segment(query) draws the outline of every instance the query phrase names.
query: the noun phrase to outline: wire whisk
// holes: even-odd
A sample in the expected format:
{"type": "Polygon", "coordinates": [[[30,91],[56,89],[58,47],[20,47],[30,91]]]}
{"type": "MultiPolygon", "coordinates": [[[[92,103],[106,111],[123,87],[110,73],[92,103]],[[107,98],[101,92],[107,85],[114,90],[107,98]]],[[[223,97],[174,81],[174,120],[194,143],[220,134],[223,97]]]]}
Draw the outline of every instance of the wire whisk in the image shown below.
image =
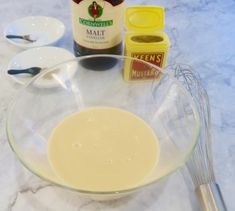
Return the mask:
{"type": "Polygon", "coordinates": [[[201,205],[203,211],[227,211],[219,186],[215,181],[215,177],[213,167],[213,163],[211,145],[211,116],[209,100],[207,93],[201,83],[201,80],[198,73],[192,70],[190,66],[182,64],[176,64],[167,67],[166,70],[167,72],[181,82],[182,85],[188,90],[192,97],[196,105],[199,116],[200,122],[200,131],[198,143],[192,156],[190,160],[186,164],[187,167],[193,181],[195,187],[195,191],[201,205]]]}

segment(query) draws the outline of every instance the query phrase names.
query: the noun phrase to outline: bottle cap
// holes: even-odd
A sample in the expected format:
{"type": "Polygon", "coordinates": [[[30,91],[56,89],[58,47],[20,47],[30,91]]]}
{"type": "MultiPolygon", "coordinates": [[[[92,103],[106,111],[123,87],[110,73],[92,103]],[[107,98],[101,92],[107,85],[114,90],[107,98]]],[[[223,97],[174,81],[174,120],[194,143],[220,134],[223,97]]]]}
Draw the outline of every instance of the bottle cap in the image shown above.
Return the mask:
{"type": "Polygon", "coordinates": [[[163,30],[164,28],[164,18],[165,14],[164,9],[163,7],[155,6],[135,6],[131,7],[126,8],[126,29],[128,30],[141,31],[148,31],[163,30]]]}

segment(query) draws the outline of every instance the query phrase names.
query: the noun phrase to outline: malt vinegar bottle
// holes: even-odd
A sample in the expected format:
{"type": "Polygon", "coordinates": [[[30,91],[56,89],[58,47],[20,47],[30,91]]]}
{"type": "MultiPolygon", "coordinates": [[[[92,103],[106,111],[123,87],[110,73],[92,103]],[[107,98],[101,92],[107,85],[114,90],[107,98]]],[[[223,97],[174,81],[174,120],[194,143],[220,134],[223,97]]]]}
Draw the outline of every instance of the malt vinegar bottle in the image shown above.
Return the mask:
{"type": "MultiPolygon", "coordinates": [[[[96,54],[114,54],[118,55],[122,54],[122,35],[124,12],[124,0],[72,0],[71,4],[72,8],[72,24],[73,28],[74,48],[74,52],[76,56],[80,56],[96,54]]],[[[112,59],[105,57],[101,58],[106,65],[107,66],[112,63],[112,59]]],[[[94,63],[97,70],[97,61],[89,62],[90,63],[94,63]]]]}

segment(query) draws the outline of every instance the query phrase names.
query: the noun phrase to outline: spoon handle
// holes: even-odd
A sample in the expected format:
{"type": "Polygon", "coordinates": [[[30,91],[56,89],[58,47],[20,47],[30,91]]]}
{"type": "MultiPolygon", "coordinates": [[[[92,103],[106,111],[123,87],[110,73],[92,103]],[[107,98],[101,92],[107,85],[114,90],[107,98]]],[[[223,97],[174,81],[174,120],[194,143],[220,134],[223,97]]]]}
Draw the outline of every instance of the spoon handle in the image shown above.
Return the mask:
{"type": "Polygon", "coordinates": [[[12,74],[11,75],[25,73],[29,73],[29,69],[28,68],[26,69],[12,69],[8,70],[8,74],[12,74]]]}
{"type": "Polygon", "coordinates": [[[6,35],[6,38],[11,39],[24,39],[24,36],[16,35],[6,35]]]}

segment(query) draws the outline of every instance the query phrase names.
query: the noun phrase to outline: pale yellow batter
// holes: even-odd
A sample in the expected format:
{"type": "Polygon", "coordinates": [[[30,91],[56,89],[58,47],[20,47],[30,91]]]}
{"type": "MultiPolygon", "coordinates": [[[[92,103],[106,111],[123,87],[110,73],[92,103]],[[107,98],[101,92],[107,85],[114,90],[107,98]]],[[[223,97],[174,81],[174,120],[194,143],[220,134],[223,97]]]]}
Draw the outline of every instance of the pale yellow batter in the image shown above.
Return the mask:
{"type": "Polygon", "coordinates": [[[105,107],[96,107],[81,111],[65,118],[53,131],[49,140],[48,154],[50,163],[56,175],[65,183],[75,188],[93,191],[113,191],[131,188],[139,184],[151,171],[156,165],[159,155],[159,146],[158,141],[152,129],[140,118],[129,112],[120,109],[105,107]]]}

